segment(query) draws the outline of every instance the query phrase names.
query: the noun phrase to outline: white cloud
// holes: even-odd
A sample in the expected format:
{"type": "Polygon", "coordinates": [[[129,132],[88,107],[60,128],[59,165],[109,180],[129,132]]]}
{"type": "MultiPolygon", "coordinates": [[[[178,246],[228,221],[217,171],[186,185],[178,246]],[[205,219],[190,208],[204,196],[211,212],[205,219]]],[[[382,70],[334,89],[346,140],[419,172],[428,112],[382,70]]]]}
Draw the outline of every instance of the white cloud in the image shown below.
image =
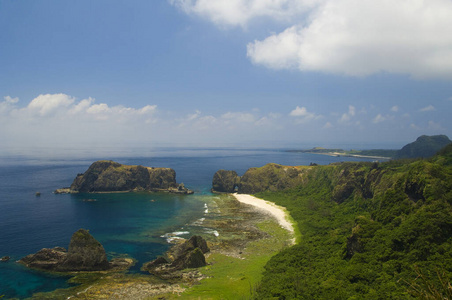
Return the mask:
{"type": "Polygon", "coordinates": [[[399,111],[399,107],[396,105],[392,107],[391,110],[393,112],[398,112],[399,111]]]}
{"type": "Polygon", "coordinates": [[[420,129],[416,124],[412,123],[410,125],[411,130],[412,129],[419,130],[420,129]]]}
{"type": "Polygon", "coordinates": [[[81,101],[73,106],[69,111],[72,114],[76,114],[81,112],[85,112],[92,104],[95,100],[94,99],[90,97],[91,98],[81,100],[81,101]]]}
{"type": "Polygon", "coordinates": [[[18,103],[19,99],[20,98],[13,98],[9,96],[5,96],[4,99],[4,101],[0,102],[0,113],[5,113],[10,111],[13,109],[14,109],[16,103],[18,103]]]}
{"type": "Polygon", "coordinates": [[[433,105],[429,105],[429,106],[423,108],[418,111],[422,112],[435,111],[436,109],[433,105]]]}
{"type": "Polygon", "coordinates": [[[18,98],[5,97],[5,101],[0,103],[0,110],[5,105],[9,105],[8,110],[3,110],[2,125],[0,132],[0,137],[22,144],[27,142],[32,143],[48,143],[56,140],[62,145],[71,141],[99,143],[104,142],[119,142],[119,139],[128,139],[136,133],[146,134],[146,128],[152,124],[157,110],[155,105],[147,105],[138,109],[121,106],[109,106],[105,103],[96,104],[93,98],[84,99],[80,101],[66,94],[44,94],[32,99],[23,109],[12,105],[18,102],[18,98]]]}
{"type": "Polygon", "coordinates": [[[429,122],[428,120],[428,129],[432,130],[437,131],[445,130],[441,125],[440,123],[436,122],[430,120],[429,122]]]}
{"type": "Polygon", "coordinates": [[[321,118],[321,115],[317,115],[313,113],[307,111],[306,107],[300,107],[298,106],[288,114],[291,115],[289,116],[296,117],[298,122],[304,123],[317,119],[321,118]]]}
{"type": "Polygon", "coordinates": [[[202,113],[198,110],[196,110],[195,113],[188,115],[187,120],[188,121],[192,121],[198,118],[201,114],[202,113]]]}
{"type": "Polygon", "coordinates": [[[328,129],[333,127],[333,125],[329,122],[325,123],[325,125],[323,127],[323,128],[328,129]]]}
{"type": "Polygon", "coordinates": [[[378,123],[382,122],[386,120],[386,117],[382,116],[384,115],[378,114],[373,120],[372,122],[376,124],[377,123],[378,123]]]}
{"type": "Polygon", "coordinates": [[[255,19],[272,19],[288,27],[284,30],[248,44],[246,53],[253,63],[276,69],[298,69],[302,71],[317,71],[355,76],[365,76],[376,73],[385,72],[407,74],[416,78],[452,78],[452,36],[449,31],[452,26],[452,2],[448,0],[404,0],[400,1],[384,0],[377,1],[371,0],[227,0],[167,0],[188,14],[200,16],[220,26],[239,26],[245,28],[255,19]]]}
{"type": "Polygon", "coordinates": [[[356,110],[354,106],[350,105],[349,104],[349,108],[348,113],[344,113],[338,121],[338,122],[342,123],[346,123],[350,121],[353,116],[355,116],[356,112],[356,110]]]}
{"type": "Polygon", "coordinates": [[[12,104],[14,104],[18,102],[19,100],[19,98],[17,97],[13,98],[9,96],[5,96],[4,98],[5,102],[12,104]]]}
{"type": "Polygon", "coordinates": [[[250,113],[236,112],[230,112],[223,114],[221,117],[222,119],[227,120],[227,123],[233,122],[237,122],[242,123],[242,122],[247,123],[251,123],[255,121],[255,117],[254,115],[250,113]]]}
{"type": "Polygon", "coordinates": [[[237,26],[246,27],[251,20],[261,17],[269,17],[281,21],[287,21],[302,14],[316,5],[320,0],[229,0],[167,0],[172,4],[188,14],[198,15],[209,20],[218,25],[223,26],[237,26]]]}
{"type": "Polygon", "coordinates": [[[67,95],[63,94],[46,94],[44,95],[40,95],[32,100],[27,107],[26,110],[32,113],[36,113],[42,116],[45,116],[53,114],[65,109],[74,103],[75,99],[67,95]]]}
{"type": "Polygon", "coordinates": [[[295,24],[284,31],[248,45],[248,55],[254,63],[261,64],[270,68],[294,68],[304,71],[319,71],[357,76],[365,76],[380,72],[403,73],[419,78],[432,77],[452,77],[452,37],[449,30],[452,26],[452,2],[444,0],[419,1],[415,0],[399,1],[382,0],[377,2],[372,0],[327,0],[311,15],[309,25],[295,24]],[[272,52],[276,55],[268,55],[272,52]]]}

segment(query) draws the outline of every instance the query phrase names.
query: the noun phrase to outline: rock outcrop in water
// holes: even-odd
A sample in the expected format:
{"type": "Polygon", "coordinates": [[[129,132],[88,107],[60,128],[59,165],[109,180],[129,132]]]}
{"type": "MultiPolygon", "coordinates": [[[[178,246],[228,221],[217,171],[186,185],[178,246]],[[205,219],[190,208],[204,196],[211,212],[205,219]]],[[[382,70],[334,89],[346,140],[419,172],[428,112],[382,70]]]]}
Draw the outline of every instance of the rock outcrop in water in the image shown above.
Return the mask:
{"type": "Polygon", "coordinates": [[[231,193],[235,192],[238,187],[239,181],[240,183],[240,178],[236,172],[234,171],[223,170],[219,170],[214,174],[212,182],[212,191],[216,192],[225,193],[231,193]]]}
{"type": "Polygon", "coordinates": [[[134,261],[130,259],[115,259],[109,262],[107,259],[105,251],[102,245],[90,234],[88,230],[80,229],[72,235],[68,250],[61,247],[56,247],[51,249],[47,248],[42,249],[35,254],[31,254],[18,261],[31,268],[49,271],[61,272],[84,271],[102,271],[116,269],[127,269],[134,261]]]}
{"type": "Polygon", "coordinates": [[[176,174],[174,170],[170,168],[159,168],[123,165],[112,161],[97,161],[92,164],[85,173],[77,175],[70,188],[57,189],[55,193],[103,192],[138,191],[164,191],[182,194],[190,194],[194,192],[184,187],[183,184],[179,185],[176,182],[176,174]]]}
{"type": "Polygon", "coordinates": [[[169,277],[175,272],[181,270],[189,268],[198,268],[206,265],[206,262],[204,254],[210,251],[206,241],[200,236],[192,236],[191,238],[183,243],[174,246],[167,252],[168,259],[160,257],[153,261],[144,264],[141,270],[150,272],[152,274],[169,277]]]}

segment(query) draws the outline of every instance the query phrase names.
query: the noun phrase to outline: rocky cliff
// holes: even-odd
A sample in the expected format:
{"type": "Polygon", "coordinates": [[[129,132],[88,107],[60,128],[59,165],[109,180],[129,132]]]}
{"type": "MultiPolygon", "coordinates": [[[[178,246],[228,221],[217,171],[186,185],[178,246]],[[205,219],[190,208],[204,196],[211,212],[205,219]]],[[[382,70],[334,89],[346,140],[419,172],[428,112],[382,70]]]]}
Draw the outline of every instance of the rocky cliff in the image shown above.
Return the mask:
{"type": "Polygon", "coordinates": [[[222,193],[231,193],[235,192],[240,182],[240,178],[236,172],[234,171],[222,170],[218,170],[214,175],[212,182],[212,191],[222,193]]]}
{"type": "Polygon", "coordinates": [[[90,234],[88,230],[80,229],[72,235],[68,250],[61,247],[56,247],[51,249],[47,248],[42,249],[35,254],[31,254],[18,261],[30,268],[59,272],[85,271],[101,271],[115,269],[127,269],[134,262],[130,259],[115,259],[109,262],[107,259],[105,251],[102,245],[90,234]]]}
{"type": "Polygon", "coordinates": [[[225,192],[230,193],[235,192],[249,194],[253,194],[264,191],[276,191],[294,187],[303,182],[304,175],[308,173],[310,169],[315,168],[312,166],[299,166],[295,167],[291,166],[285,166],[271,163],[259,168],[251,168],[247,170],[243,176],[239,177],[235,171],[218,170],[214,175],[212,183],[212,190],[215,192],[225,192]]]}
{"type": "Polygon", "coordinates": [[[176,174],[174,170],[169,168],[155,168],[149,167],[124,165],[111,161],[97,161],[92,164],[85,173],[77,175],[70,188],[56,190],[56,194],[66,192],[72,193],[85,192],[106,192],[129,191],[167,191],[176,193],[187,194],[194,193],[181,185],[176,184],[176,174]]]}

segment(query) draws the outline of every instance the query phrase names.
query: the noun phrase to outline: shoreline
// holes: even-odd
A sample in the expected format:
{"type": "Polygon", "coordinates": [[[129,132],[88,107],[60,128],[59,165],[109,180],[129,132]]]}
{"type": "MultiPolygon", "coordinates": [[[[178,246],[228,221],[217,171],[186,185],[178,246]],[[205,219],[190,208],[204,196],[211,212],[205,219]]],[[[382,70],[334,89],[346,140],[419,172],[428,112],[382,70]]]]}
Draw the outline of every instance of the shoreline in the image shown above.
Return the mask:
{"type": "Polygon", "coordinates": [[[321,153],[317,152],[302,152],[305,153],[321,155],[324,155],[336,157],[351,157],[358,158],[375,159],[379,159],[390,160],[393,158],[389,157],[377,156],[373,156],[357,154],[350,154],[343,152],[325,152],[321,153]]]}
{"type": "Polygon", "coordinates": [[[70,280],[80,284],[75,287],[36,294],[32,297],[50,297],[70,299],[82,299],[86,298],[97,299],[113,295],[117,296],[132,295],[136,299],[155,299],[160,296],[169,299],[174,299],[180,296],[189,298],[193,295],[204,295],[207,289],[210,294],[228,298],[249,294],[249,286],[257,285],[265,264],[271,256],[288,246],[295,244],[294,224],[288,220],[289,214],[285,209],[270,202],[248,195],[225,194],[209,205],[209,213],[212,217],[207,217],[203,220],[203,224],[198,226],[214,229],[220,231],[220,237],[216,236],[207,240],[211,251],[206,256],[207,266],[199,269],[187,269],[180,272],[181,279],[173,281],[166,281],[156,276],[150,274],[112,273],[95,275],[91,274],[79,274],[70,280]],[[266,224],[264,229],[255,225],[259,223],[266,224]],[[231,293],[230,285],[234,286],[231,293]],[[91,278],[88,283],[85,278],[91,278]]]}
{"type": "Polygon", "coordinates": [[[295,225],[290,219],[290,215],[285,208],[277,205],[269,201],[255,197],[251,195],[247,194],[242,194],[234,193],[233,195],[239,202],[250,205],[260,210],[267,212],[275,218],[280,226],[285,229],[291,233],[293,237],[291,240],[292,244],[296,244],[295,233],[295,225]]]}

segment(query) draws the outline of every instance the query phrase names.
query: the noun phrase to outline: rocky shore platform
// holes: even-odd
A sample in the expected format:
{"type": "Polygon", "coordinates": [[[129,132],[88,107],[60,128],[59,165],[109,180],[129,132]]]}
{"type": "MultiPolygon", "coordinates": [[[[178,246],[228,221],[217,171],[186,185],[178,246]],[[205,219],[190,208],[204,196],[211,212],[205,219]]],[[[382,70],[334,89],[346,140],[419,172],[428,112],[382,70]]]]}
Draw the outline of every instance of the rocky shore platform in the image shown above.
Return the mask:
{"type": "MultiPolygon", "coordinates": [[[[285,247],[290,246],[292,236],[276,222],[272,216],[255,207],[241,203],[232,196],[226,194],[212,197],[208,205],[209,212],[203,219],[191,224],[190,231],[194,231],[199,227],[199,232],[203,232],[205,227],[215,231],[219,234],[201,234],[203,239],[193,236],[189,239],[181,240],[164,256],[152,262],[143,263],[142,270],[149,274],[132,274],[124,272],[82,272],[76,274],[69,282],[79,285],[71,288],[58,290],[48,293],[41,293],[34,295],[32,299],[174,299],[178,298],[185,299],[184,295],[206,295],[204,287],[209,290],[214,286],[213,294],[216,288],[230,284],[241,284],[243,287],[223,287],[230,292],[241,294],[250,292],[250,284],[254,284],[253,276],[258,277],[267,259],[285,247]],[[176,259],[182,253],[193,253],[183,259],[176,259]],[[185,267],[181,269],[176,268],[182,260],[186,263],[185,267]],[[199,252],[203,254],[206,266],[200,268],[196,267],[201,262],[200,266],[205,264],[199,252]],[[248,272],[257,272],[254,276],[248,272]],[[196,261],[196,265],[190,264],[196,261]]],[[[192,296],[198,299],[203,296],[192,296]]]]}

